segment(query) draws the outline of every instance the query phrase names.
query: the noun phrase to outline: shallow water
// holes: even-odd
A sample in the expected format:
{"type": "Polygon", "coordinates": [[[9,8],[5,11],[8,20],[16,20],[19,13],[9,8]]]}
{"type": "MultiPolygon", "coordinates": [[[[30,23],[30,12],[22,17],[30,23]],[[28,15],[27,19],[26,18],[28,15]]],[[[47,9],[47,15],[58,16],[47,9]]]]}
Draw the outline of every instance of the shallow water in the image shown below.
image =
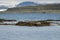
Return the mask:
{"type": "Polygon", "coordinates": [[[45,27],[30,27],[22,26],[18,26],[6,25],[0,25],[0,40],[60,40],[60,26],[50,26],[48,27],[49,26],[45,27]]]}

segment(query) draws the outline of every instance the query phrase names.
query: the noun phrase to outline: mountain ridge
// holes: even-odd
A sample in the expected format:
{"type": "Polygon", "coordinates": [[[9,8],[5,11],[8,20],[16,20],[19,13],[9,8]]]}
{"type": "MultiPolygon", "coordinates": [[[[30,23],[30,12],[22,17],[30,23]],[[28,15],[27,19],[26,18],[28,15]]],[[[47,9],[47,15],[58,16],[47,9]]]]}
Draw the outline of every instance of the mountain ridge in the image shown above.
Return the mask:
{"type": "Polygon", "coordinates": [[[16,5],[17,7],[26,6],[38,6],[40,4],[33,2],[26,1],[28,2],[23,2],[16,5]]]}

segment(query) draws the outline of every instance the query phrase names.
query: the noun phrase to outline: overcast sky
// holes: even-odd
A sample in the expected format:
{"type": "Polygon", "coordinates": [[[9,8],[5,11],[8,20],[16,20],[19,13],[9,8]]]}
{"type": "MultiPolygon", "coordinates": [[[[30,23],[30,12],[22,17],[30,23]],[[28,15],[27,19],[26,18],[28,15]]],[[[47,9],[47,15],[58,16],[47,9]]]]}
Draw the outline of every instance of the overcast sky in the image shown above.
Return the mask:
{"type": "Polygon", "coordinates": [[[38,3],[60,3],[60,0],[0,0],[0,5],[12,6],[12,7],[19,3],[26,1],[30,1],[38,3]]]}

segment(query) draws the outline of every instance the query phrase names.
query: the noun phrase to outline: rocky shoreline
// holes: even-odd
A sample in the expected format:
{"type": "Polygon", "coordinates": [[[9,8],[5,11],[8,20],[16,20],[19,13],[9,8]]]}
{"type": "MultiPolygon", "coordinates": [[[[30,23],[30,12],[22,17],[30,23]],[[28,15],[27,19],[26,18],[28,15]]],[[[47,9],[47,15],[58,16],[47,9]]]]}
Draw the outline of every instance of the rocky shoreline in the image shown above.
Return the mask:
{"type": "Polygon", "coordinates": [[[10,20],[0,19],[0,25],[10,25],[23,26],[38,26],[36,27],[41,26],[53,26],[60,25],[60,20],[49,20],[51,19],[47,20],[43,20],[33,21],[22,21],[10,20]]]}

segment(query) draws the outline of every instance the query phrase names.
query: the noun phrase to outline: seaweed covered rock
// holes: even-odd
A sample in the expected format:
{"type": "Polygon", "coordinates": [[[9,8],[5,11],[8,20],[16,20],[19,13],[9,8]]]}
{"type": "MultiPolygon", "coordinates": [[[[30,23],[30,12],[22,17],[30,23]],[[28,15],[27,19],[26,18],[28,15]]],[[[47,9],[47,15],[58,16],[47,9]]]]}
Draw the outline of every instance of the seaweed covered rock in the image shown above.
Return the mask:
{"type": "Polygon", "coordinates": [[[50,23],[46,21],[32,21],[34,22],[31,21],[29,22],[19,22],[15,25],[24,26],[50,26],[50,23]]]}
{"type": "Polygon", "coordinates": [[[0,22],[3,22],[4,20],[5,19],[0,19],[0,22]]]}

